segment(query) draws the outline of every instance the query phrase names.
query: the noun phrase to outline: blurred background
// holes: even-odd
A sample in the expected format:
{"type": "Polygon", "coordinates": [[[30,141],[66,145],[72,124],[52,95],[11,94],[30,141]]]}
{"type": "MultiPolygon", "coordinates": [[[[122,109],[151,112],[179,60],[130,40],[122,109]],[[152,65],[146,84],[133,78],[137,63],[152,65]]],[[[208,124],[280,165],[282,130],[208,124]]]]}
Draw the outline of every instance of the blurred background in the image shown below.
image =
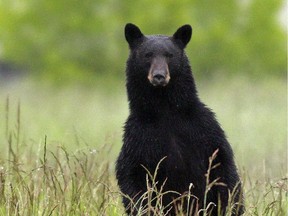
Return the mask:
{"type": "MultiPolygon", "coordinates": [[[[287,145],[286,122],[287,100],[286,93],[287,53],[287,3],[283,0],[244,0],[194,1],[189,0],[177,1],[172,0],[144,1],[88,0],[84,1],[70,0],[1,0],[0,6],[0,142],[4,143],[10,131],[18,130],[20,125],[21,147],[42,145],[45,134],[50,144],[49,148],[59,145],[65,145],[72,149],[87,147],[93,149],[108,143],[112,143],[111,160],[115,160],[121,146],[122,127],[128,114],[128,108],[125,90],[125,63],[129,51],[124,36],[123,30],[126,23],[131,22],[139,26],[144,34],[159,34],[172,35],[180,25],[188,23],[193,27],[192,39],[186,50],[191,63],[201,99],[214,110],[232,145],[238,165],[242,171],[248,170],[252,176],[270,178],[287,175],[287,145]]],[[[1,145],[0,150],[4,150],[6,145],[1,145]]]]}
{"type": "Polygon", "coordinates": [[[123,35],[123,27],[128,21],[137,24],[145,34],[173,34],[179,26],[188,23],[193,26],[193,39],[187,50],[195,71],[200,78],[216,76],[220,73],[225,75],[233,75],[238,74],[257,77],[269,76],[286,77],[286,32],[285,11],[287,7],[282,0],[267,1],[255,0],[241,1],[237,0],[203,1],[182,1],[178,2],[160,0],[156,2],[152,1],[141,1],[89,0],[83,1],[71,0],[2,0],[0,6],[0,41],[1,77],[12,76],[14,66],[21,72],[25,72],[38,79],[47,80],[62,85],[70,81],[87,82],[92,79],[101,76],[111,79],[123,79],[124,63],[127,57],[128,50],[123,35]],[[5,74],[5,65],[9,70],[5,74]]]}

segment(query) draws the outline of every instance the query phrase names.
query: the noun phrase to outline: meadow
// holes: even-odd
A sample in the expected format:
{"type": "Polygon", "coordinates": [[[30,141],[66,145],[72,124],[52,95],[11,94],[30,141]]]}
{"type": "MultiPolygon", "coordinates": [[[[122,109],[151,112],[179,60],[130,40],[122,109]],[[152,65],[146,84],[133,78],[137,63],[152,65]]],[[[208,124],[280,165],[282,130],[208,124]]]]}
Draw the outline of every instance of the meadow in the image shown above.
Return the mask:
{"type": "MultiPolygon", "coordinates": [[[[30,80],[17,80],[9,83],[1,83],[0,90],[0,215],[122,215],[124,211],[121,202],[121,196],[115,178],[114,168],[116,159],[121,147],[122,127],[128,114],[128,105],[126,96],[124,80],[112,82],[102,83],[106,80],[97,80],[93,86],[71,85],[59,88],[47,85],[42,86],[30,80]]],[[[243,182],[246,208],[246,215],[286,215],[288,206],[287,193],[287,104],[286,80],[268,77],[260,79],[237,76],[238,77],[219,77],[204,81],[196,79],[200,98],[214,111],[226,134],[234,151],[237,165],[243,182]]]]}

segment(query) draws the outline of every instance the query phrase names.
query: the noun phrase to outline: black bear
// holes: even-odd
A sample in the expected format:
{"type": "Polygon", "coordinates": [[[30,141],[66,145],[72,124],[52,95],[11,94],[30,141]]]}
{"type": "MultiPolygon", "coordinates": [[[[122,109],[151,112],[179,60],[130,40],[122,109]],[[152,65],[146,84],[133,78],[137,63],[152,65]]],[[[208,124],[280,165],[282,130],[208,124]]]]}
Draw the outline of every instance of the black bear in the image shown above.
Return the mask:
{"type": "Polygon", "coordinates": [[[223,215],[228,212],[232,215],[241,215],[244,211],[240,180],[235,164],[232,150],[223,131],[214,117],[214,113],[201,102],[198,96],[188,59],[184,51],[192,35],[192,29],[190,25],[184,25],[177,30],[173,36],[155,35],[143,35],[139,28],[132,24],[127,24],[125,28],[125,36],[130,48],[130,55],[127,62],[126,75],[126,83],[130,113],[124,127],[123,144],[120,154],[116,163],[116,175],[120,189],[123,194],[123,202],[128,215],[176,215],[181,212],[190,215],[223,215]],[[149,191],[153,191],[149,198],[149,191]]]}

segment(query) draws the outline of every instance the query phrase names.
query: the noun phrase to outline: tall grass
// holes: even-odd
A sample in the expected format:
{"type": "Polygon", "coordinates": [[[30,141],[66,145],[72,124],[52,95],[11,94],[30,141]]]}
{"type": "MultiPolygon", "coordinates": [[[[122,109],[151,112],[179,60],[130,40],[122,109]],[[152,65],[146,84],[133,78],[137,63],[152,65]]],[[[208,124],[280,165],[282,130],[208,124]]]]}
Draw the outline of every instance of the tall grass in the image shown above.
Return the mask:
{"type": "MultiPolygon", "coordinates": [[[[123,82],[112,91],[106,91],[99,87],[91,88],[85,88],[78,86],[68,87],[64,89],[51,89],[47,87],[42,87],[26,81],[0,87],[0,215],[121,215],[124,211],[121,202],[121,195],[117,186],[114,174],[114,163],[121,146],[122,125],[128,113],[126,96],[123,82]]],[[[229,80],[224,78],[215,79],[205,82],[198,82],[200,96],[204,102],[216,112],[218,119],[222,125],[234,150],[236,159],[243,182],[244,188],[246,211],[245,215],[286,215],[288,207],[287,193],[286,94],[286,83],[280,80],[253,81],[240,77],[229,80]]],[[[161,201],[158,206],[161,210],[161,201]]]]}
{"type": "MultiPolygon", "coordinates": [[[[8,129],[6,133],[7,157],[2,152],[0,164],[0,215],[119,215],[121,211],[121,207],[119,204],[119,194],[116,189],[114,176],[111,173],[112,165],[106,157],[109,153],[112,147],[110,143],[100,146],[97,149],[87,146],[74,152],[68,151],[64,145],[58,145],[54,151],[49,150],[50,143],[47,135],[36,147],[22,142],[19,150],[19,139],[21,130],[20,117],[20,104],[17,108],[18,112],[16,127],[16,131],[8,129]]],[[[9,128],[9,98],[7,98],[6,113],[6,128],[9,128]]]]}

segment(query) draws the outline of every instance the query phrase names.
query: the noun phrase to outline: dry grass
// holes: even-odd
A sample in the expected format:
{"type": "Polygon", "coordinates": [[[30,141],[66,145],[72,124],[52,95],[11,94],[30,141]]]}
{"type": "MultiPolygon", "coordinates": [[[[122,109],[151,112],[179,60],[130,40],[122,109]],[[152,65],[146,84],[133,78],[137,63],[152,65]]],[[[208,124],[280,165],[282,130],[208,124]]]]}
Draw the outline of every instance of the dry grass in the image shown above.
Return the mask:
{"type": "MultiPolygon", "coordinates": [[[[117,186],[114,173],[114,163],[121,145],[121,127],[127,115],[127,104],[123,88],[118,94],[111,94],[93,93],[89,90],[77,89],[67,89],[58,93],[38,89],[17,87],[1,89],[0,94],[1,107],[0,112],[0,215],[121,215],[124,211],[121,202],[121,195],[117,186]]],[[[285,84],[281,81],[276,80],[265,83],[256,83],[238,79],[227,83],[225,88],[218,82],[212,85],[205,83],[200,84],[200,96],[217,114],[218,118],[226,132],[234,150],[243,182],[244,188],[246,211],[245,215],[287,215],[288,204],[287,197],[287,169],[286,122],[285,118],[286,113],[285,84]]],[[[156,206],[142,206],[141,212],[152,208],[161,215],[165,206],[161,206],[161,190],[155,191],[155,182],[147,189],[146,199],[153,199],[151,194],[156,192],[159,199],[156,206]]],[[[153,180],[155,174],[151,174],[146,177],[153,180]]]]}

